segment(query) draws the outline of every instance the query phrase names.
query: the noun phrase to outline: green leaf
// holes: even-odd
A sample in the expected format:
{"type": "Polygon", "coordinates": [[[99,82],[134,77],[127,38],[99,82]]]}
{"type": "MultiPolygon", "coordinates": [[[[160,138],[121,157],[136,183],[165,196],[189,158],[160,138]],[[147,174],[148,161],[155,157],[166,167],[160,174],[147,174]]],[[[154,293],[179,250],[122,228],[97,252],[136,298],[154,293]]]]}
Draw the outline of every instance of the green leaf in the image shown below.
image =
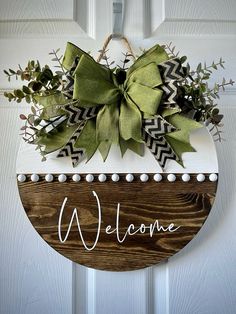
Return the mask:
{"type": "Polygon", "coordinates": [[[31,106],[31,110],[34,115],[36,115],[36,110],[34,106],[31,106]]]}
{"type": "Polygon", "coordinates": [[[31,90],[28,88],[30,87],[28,87],[24,85],[23,85],[22,89],[25,94],[31,94],[31,90]]]}
{"type": "Polygon", "coordinates": [[[20,116],[19,116],[21,120],[27,120],[27,118],[24,114],[20,114],[20,116]]]}
{"type": "Polygon", "coordinates": [[[200,63],[199,63],[196,70],[197,72],[201,72],[202,68],[202,64],[200,63]]]}
{"type": "Polygon", "coordinates": [[[31,103],[31,99],[30,95],[26,95],[25,98],[25,99],[28,104],[31,103]]]}
{"type": "Polygon", "coordinates": [[[182,56],[180,59],[181,64],[185,63],[187,61],[187,57],[186,56],[182,56]]]}
{"type": "Polygon", "coordinates": [[[14,90],[14,95],[19,98],[24,98],[25,96],[23,92],[21,91],[23,90],[18,89],[16,90],[14,90]]]}
{"type": "Polygon", "coordinates": [[[32,81],[31,83],[30,81],[29,87],[31,87],[34,92],[35,92],[39,91],[42,87],[42,83],[40,82],[32,81]]]}

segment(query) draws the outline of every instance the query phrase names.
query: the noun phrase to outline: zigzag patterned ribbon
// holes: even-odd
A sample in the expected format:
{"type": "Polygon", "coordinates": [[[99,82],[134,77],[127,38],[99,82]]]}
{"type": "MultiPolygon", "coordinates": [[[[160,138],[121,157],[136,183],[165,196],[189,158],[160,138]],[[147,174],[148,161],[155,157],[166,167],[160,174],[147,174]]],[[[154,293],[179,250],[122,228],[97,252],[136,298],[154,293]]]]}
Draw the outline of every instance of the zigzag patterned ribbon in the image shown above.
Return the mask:
{"type": "Polygon", "coordinates": [[[70,99],[74,98],[73,97],[74,83],[74,77],[73,75],[75,70],[77,66],[79,61],[79,57],[76,57],[72,66],[68,72],[66,73],[66,77],[67,81],[65,87],[63,91],[63,94],[70,99]]]}
{"type": "Polygon", "coordinates": [[[76,103],[72,103],[65,106],[63,106],[63,108],[69,115],[69,117],[67,121],[68,126],[72,126],[78,124],[79,124],[79,126],[67,144],[62,148],[57,156],[58,157],[60,157],[71,156],[73,167],[77,166],[80,161],[86,152],[85,149],[79,149],[74,147],[74,145],[79,137],[85,125],[87,120],[92,118],[96,116],[99,110],[97,107],[85,108],[79,108],[73,105],[76,103]]]}
{"type": "Polygon", "coordinates": [[[76,102],[79,106],[79,101],[72,103],[62,107],[69,115],[69,117],[67,123],[70,126],[72,126],[81,122],[85,120],[90,119],[96,116],[100,108],[99,107],[95,107],[85,108],[74,106],[74,105],[76,102]]]}
{"type": "Polygon", "coordinates": [[[173,125],[170,124],[160,116],[158,116],[154,119],[145,119],[143,125],[143,126],[145,130],[151,137],[156,138],[167,133],[173,132],[177,130],[176,129],[173,125]]]}
{"type": "Polygon", "coordinates": [[[166,164],[167,160],[178,160],[177,156],[171,147],[166,140],[164,136],[167,132],[168,133],[176,131],[176,128],[170,124],[160,116],[158,116],[154,119],[148,119],[144,120],[143,127],[143,135],[146,145],[152,153],[162,168],[164,168],[166,164]]]}
{"type": "Polygon", "coordinates": [[[182,81],[185,77],[185,75],[180,61],[178,58],[174,58],[166,61],[158,65],[159,68],[162,74],[162,78],[164,82],[164,84],[160,87],[163,91],[163,103],[164,107],[169,108],[174,108],[179,109],[179,107],[176,102],[177,96],[178,81],[182,81]]]}
{"type": "Polygon", "coordinates": [[[71,156],[73,167],[77,166],[80,161],[84,155],[85,151],[84,149],[77,148],[73,147],[77,140],[80,135],[82,130],[85,125],[86,121],[83,121],[70,139],[64,147],[62,148],[57,156],[58,157],[62,157],[71,156]]]}
{"type": "Polygon", "coordinates": [[[177,157],[171,147],[165,139],[164,137],[160,137],[155,139],[151,137],[148,133],[144,132],[144,139],[146,143],[146,145],[150,150],[154,156],[157,160],[161,167],[164,168],[167,161],[168,160],[177,160],[177,157]]]}
{"type": "MultiPolygon", "coordinates": [[[[85,149],[75,148],[74,145],[79,137],[85,125],[86,120],[90,119],[96,116],[99,110],[97,107],[85,108],[80,107],[80,108],[76,107],[80,104],[78,100],[64,106],[61,106],[69,115],[67,123],[68,126],[72,126],[78,124],[80,125],[68,142],[60,151],[57,157],[62,157],[71,156],[73,167],[76,167],[85,154],[85,149]]],[[[63,93],[67,98],[71,99],[73,98],[74,84],[74,77],[73,75],[79,61],[79,57],[76,57],[74,62],[72,66],[68,72],[66,76],[67,82],[65,87],[63,93]]]]}
{"type": "Polygon", "coordinates": [[[172,80],[178,81],[183,80],[185,76],[183,70],[180,60],[177,58],[172,58],[174,59],[170,59],[159,64],[158,66],[161,71],[163,80],[166,82],[168,82],[172,80]]]}
{"type": "MultiPolygon", "coordinates": [[[[165,134],[176,131],[176,128],[170,124],[160,116],[158,116],[153,119],[145,119],[143,125],[143,137],[147,147],[148,147],[163,169],[165,167],[167,160],[178,160],[177,156],[164,137],[165,134]]],[[[79,107],[79,101],[75,101],[62,107],[69,115],[67,123],[69,127],[78,124],[80,125],[69,141],[59,152],[58,157],[71,156],[74,168],[78,164],[85,153],[85,149],[80,149],[73,147],[79,137],[87,119],[91,119],[97,115],[100,108],[98,107],[84,108],[79,107]]],[[[164,108],[179,108],[176,102],[177,96],[178,81],[183,80],[185,76],[179,59],[172,59],[162,63],[158,66],[162,74],[162,77],[164,84],[160,87],[163,91],[163,102],[162,104],[164,108]]],[[[77,57],[67,75],[67,85],[65,86],[64,95],[71,99],[73,98],[74,82],[73,74],[80,59],[77,57]]]]}

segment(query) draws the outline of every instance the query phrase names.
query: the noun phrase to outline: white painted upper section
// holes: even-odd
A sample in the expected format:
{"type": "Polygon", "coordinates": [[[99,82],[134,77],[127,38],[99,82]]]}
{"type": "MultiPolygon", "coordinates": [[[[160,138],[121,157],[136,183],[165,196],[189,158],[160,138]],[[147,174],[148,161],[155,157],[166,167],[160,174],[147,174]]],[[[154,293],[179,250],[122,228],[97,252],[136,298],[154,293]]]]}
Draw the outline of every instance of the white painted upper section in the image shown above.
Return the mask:
{"type": "MultiPolygon", "coordinates": [[[[41,162],[41,157],[38,151],[35,151],[35,145],[30,145],[22,141],[19,151],[17,160],[16,173],[22,173],[26,174],[31,173],[150,173],[163,172],[157,161],[148,149],[145,149],[145,153],[144,157],[141,157],[129,150],[122,159],[118,147],[112,147],[107,159],[104,163],[99,152],[96,152],[89,162],[83,161],[76,167],[74,169],[72,166],[70,157],[56,158],[56,154],[52,154],[48,158],[46,162],[41,162]]],[[[205,127],[192,132],[190,139],[192,145],[198,152],[184,153],[183,158],[185,168],[182,167],[174,161],[169,161],[164,172],[171,173],[218,173],[218,165],[214,142],[211,136],[205,127]]]]}

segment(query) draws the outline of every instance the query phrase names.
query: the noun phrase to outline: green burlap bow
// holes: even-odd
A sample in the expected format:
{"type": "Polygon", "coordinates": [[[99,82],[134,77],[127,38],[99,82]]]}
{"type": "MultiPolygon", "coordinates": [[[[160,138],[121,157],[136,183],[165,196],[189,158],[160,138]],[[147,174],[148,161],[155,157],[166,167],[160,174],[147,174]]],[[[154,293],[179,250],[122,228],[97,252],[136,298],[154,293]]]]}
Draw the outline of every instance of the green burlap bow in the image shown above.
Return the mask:
{"type": "MultiPolygon", "coordinates": [[[[158,64],[168,59],[167,53],[161,47],[157,45],[143,55],[128,69],[125,82],[119,83],[116,75],[109,69],[96,62],[89,56],[83,52],[74,73],[74,86],[73,99],[80,99],[80,107],[104,105],[98,114],[96,125],[97,141],[100,142],[108,141],[114,143],[119,143],[119,134],[125,141],[132,139],[138,142],[142,143],[142,114],[152,116],[156,114],[161,101],[163,91],[157,88],[163,83],[157,65],[158,64]]],[[[71,49],[75,49],[74,45],[68,44],[63,64],[66,68],[70,67],[74,58],[74,53],[71,53],[71,49]]],[[[81,52],[78,50],[77,55],[81,52]]]]}
{"type": "Polygon", "coordinates": [[[59,154],[60,158],[70,149],[70,155],[81,154],[85,151],[89,160],[98,148],[105,161],[112,144],[119,144],[123,155],[128,148],[142,156],[142,143],[146,142],[149,149],[154,153],[161,155],[157,160],[163,159],[161,166],[165,166],[166,159],[175,159],[181,163],[181,154],[186,151],[194,151],[189,142],[189,134],[191,130],[201,127],[200,124],[179,114],[180,110],[161,108],[163,90],[159,88],[164,84],[157,65],[170,59],[162,46],[156,45],[140,56],[126,72],[121,70],[114,71],[98,63],[89,55],[74,45],[68,42],[62,65],[69,71],[77,58],[78,62],[72,75],[73,79],[73,104],[84,118],[77,121],[79,126],[81,121],[85,122],[79,133],[73,140],[73,146],[71,140],[76,132],[77,127],[71,123],[62,129],[61,136],[62,140],[60,145],[57,149],[64,147],[64,153],[59,154]],[[143,135],[145,119],[153,121],[152,132],[157,125],[159,129],[155,137],[150,137],[150,132],[143,135]],[[90,108],[95,108],[96,114],[86,116],[85,111],[89,112],[90,108]],[[170,124],[169,130],[164,135],[162,130],[167,130],[170,124]],[[67,135],[63,139],[63,131],[67,135]],[[159,146],[161,151],[156,151],[159,146]]]}

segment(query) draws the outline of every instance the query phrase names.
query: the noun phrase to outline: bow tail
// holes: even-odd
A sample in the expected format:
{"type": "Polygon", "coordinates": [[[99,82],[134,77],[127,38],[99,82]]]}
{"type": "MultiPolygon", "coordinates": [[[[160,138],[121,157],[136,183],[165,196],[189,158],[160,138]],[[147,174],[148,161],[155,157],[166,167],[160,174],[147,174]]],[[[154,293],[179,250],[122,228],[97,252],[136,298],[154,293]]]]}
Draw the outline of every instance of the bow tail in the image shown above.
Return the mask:
{"type": "Polygon", "coordinates": [[[71,156],[73,167],[76,167],[79,163],[85,154],[85,149],[81,148],[75,148],[74,145],[79,137],[85,125],[85,121],[83,121],[79,126],[70,139],[66,144],[60,151],[57,156],[58,157],[62,157],[71,156]]]}
{"type": "Polygon", "coordinates": [[[162,168],[166,168],[165,167],[167,160],[178,160],[177,156],[171,147],[168,143],[164,136],[160,136],[156,138],[151,137],[148,133],[144,131],[144,140],[146,145],[154,156],[162,168]]]}
{"type": "Polygon", "coordinates": [[[173,132],[177,130],[176,129],[173,125],[169,123],[163,118],[159,115],[152,119],[145,119],[143,122],[143,127],[144,129],[151,137],[156,138],[167,133],[173,132]]]}
{"type": "Polygon", "coordinates": [[[63,94],[70,99],[74,98],[73,97],[74,83],[74,75],[73,75],[75,70],[77,66],[79,61],[79,57],[76,57],[71,67],[66,73],[66,84],[63,91],[63,94]]]}
{"type": "Polygon", "coordinates": [[[78,124],[85,120],[90,119],[96,116],[97,115],[100,108],[98,107],[92,107],[84,108],[80,107],[80,108],[74,105],[75,104],[79,105],[79,101],[76,101],[74,102],[62,107],[64,111],[66,111],[67,112],[69,117],[68,118],[67,125],[72,126],[76,124],[78,124]]]}
{"type": "Polygon", "coordinates": [[[162,89],[163,93],[163,108],[177,109],[181,109],[180,108],[176,102],[178,93],[178,82],[173,80],[172,80],[168,82],[167,82],[160,87],[162,89]]]}

